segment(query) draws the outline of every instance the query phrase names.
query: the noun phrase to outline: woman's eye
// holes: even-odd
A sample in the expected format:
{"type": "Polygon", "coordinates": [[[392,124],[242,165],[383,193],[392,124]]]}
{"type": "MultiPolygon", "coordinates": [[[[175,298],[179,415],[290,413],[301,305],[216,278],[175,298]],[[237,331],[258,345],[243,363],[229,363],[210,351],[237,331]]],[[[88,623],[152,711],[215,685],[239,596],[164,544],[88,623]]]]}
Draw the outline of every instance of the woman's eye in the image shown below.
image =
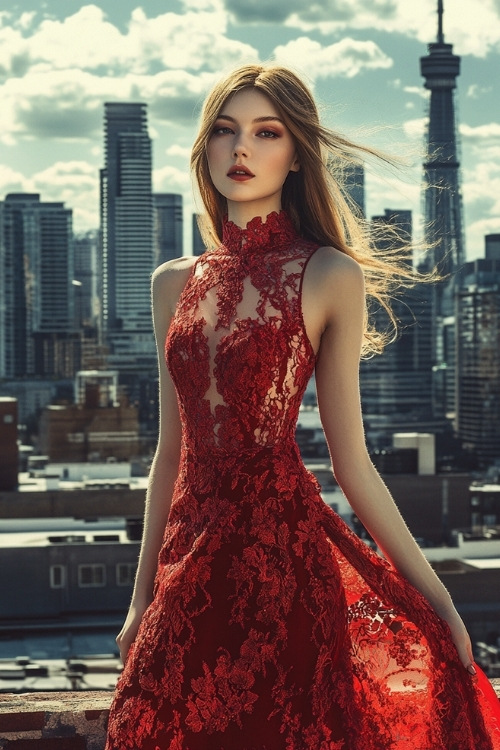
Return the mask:
{"type": "Polygon", "coordinates": [[[263,130],[265,131],[260,131],[259,135],[265,138],[278,138],[279,136],[276,132],[268,130],[263,130]]]}
{"type": "Polygon", "coordinates": [[[213,135],[223,135],[227,134],[232,133],[232,131],[230,127],[226,126],[218,126],[213,129],[213,135]]]}

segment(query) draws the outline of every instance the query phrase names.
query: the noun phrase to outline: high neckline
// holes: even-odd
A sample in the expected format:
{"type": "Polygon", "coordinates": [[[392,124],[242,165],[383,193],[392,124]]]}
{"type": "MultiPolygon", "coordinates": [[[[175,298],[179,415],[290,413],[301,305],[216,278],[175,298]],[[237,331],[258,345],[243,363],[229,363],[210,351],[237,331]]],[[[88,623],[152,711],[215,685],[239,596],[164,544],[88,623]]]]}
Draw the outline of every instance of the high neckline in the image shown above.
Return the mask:
{"type": "Polygon", "coordinates": [[[223,223],[223,233],[222,244],[230,253],[246,254],[252,252],[267,252],[273,250],[279,250],[288,246],[299,236],[289,216],[285,211],[281,210],[280,212],[273,211],[264,220],[258,215],[247,223],[246,228],[241,228],[233,222],[225,219],[223,223]]]}

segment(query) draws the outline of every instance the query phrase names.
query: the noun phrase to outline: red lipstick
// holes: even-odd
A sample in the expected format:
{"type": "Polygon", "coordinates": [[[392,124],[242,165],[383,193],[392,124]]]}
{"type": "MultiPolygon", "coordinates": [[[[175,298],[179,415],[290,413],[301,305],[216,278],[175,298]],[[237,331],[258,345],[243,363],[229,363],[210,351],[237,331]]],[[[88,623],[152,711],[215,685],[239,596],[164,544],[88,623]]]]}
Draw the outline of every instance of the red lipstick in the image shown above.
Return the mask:
{"type": "Polygon", "coordinates": [[[243,165],[234,165],[228,170],[227,176],[236,181],[245,181],[250,179],[254,177],[254,175],[248,168],[243,165]]]}

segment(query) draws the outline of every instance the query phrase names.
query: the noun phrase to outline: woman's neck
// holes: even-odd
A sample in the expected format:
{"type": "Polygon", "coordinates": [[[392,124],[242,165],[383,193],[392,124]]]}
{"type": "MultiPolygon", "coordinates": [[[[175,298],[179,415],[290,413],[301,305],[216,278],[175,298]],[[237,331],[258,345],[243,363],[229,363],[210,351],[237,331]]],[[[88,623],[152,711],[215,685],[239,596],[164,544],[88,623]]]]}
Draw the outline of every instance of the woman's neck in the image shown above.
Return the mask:
{"type": "Polygon", "coordinates": [[[261,200],[263,201],[241,202],[228,202],[228,207],[227,220],[233,223],[240,228],[245,228],[252,219],[259,217],[264,221],[268,215],[274,212],[279,213],[281,210],[281,202],[277,201],[261,200]]]}

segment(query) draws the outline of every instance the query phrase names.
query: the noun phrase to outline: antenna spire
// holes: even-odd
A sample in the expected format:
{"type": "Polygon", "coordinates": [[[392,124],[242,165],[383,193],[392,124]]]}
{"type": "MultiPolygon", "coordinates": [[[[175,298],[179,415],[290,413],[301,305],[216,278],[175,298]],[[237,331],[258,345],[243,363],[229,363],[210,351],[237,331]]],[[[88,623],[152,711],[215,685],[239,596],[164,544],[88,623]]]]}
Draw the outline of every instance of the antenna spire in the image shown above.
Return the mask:
{"type": "Polygon", "coordinates": [[[437,9],[438,17],[438,32],[437,41],[440,45],[444,43],[443,24],[443,0],[438,0],[438,11],[437,9]]]}

